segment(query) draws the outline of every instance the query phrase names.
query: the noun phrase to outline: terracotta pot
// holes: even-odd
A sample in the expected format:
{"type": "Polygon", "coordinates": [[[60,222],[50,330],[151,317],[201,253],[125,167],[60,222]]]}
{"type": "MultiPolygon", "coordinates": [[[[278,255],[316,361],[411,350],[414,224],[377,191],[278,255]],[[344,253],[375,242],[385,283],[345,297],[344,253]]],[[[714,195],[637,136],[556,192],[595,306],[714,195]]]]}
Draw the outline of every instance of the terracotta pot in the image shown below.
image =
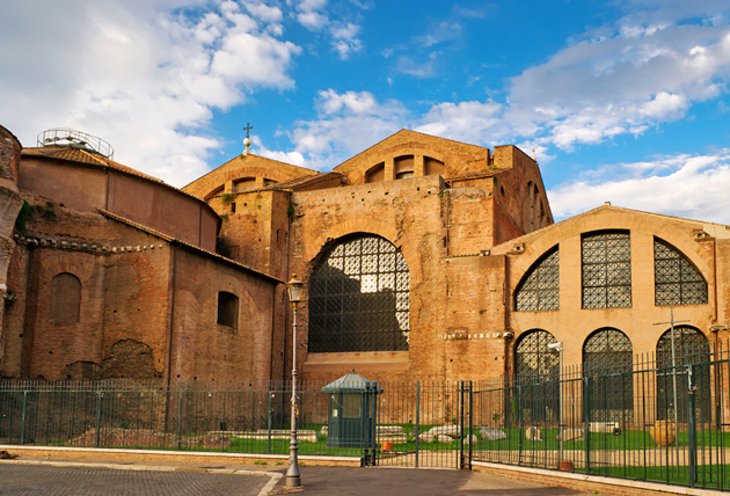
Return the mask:
{"type": "Polygon", "coordinates": [[[381,451],[386,452],[392,451],[393,449],[393,445],[391,441],[383,441],[381,447],[381,451]]]}
{"type": "Polygon", "coordinates": [[[558,468],[560,471],[564,471],[573,472],[575,468],[573,462],[569,460],[560,460],[558,464],[558,468]]]}
{"type": "Polygon", "coordinates": [[[649,432],[656,445],[662,447],[670,446],[674,444],[676,440],[676,427],[674,422],[661,420],[655,422],[655,424],[649,428],[649,432]]]}

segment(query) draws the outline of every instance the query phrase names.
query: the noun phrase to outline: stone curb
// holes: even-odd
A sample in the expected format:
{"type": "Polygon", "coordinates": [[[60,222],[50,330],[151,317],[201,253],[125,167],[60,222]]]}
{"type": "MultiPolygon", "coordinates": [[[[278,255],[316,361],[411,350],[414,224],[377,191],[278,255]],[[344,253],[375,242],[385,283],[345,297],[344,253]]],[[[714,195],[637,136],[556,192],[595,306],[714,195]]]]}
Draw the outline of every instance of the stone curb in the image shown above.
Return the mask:
{"type": "MultiPolygon", "coordinates": [[[[78,456],[92,456],[109,457],[122,455],[130,458],[163,459],[186,459],[193,462],[196,458],[207,461],[218,458],[233,462],[250,463],[261,460],[288,460],[288,455],[214,452],[201,452],[158,450],[144,450],[116,448],[95,448],[73,447],[0,445],[0,450],[6,450],[13,454],[31,456],[40,456],[61,457],[65,455],[78,456]]],[[[328,456],[313,455],[299,455],[299,460],[311,466],[347,466],[360,467],[360,459],[356,457],[328,456]]]]}

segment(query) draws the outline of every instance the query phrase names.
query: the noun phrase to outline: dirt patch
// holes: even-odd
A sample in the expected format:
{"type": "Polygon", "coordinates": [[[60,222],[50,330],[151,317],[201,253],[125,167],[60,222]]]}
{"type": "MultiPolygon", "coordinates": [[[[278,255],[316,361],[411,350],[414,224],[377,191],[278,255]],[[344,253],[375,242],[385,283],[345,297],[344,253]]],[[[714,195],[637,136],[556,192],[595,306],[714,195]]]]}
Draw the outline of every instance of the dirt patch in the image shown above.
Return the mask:
{"type": "MultiPolygon", "coordinates": [[[[230,437],[215,433],[209,433],[199,436],[178,438],[177,434],[145,429],[102,428],[99,434],[98,447],[133,448],[168,448],[172,449],[187,448],[224,449],[231,447],[230,437]]],[[[97,447],[97,428],[90,428],[81,435],[66,442],[65,446],[84,447],[97,447]]]]}

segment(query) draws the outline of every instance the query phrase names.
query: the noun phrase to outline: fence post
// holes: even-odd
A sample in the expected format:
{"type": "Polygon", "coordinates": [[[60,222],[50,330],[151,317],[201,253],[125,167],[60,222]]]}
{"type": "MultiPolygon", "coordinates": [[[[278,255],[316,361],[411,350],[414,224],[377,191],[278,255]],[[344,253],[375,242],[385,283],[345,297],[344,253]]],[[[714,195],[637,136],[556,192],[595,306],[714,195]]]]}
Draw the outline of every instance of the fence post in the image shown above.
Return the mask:
{"type": "Polygon", "coordinates": [[[183,405],[183,392],[179,390],[178,391],[179,400],[178,405],[177,440],[177,448],[178,450],[182,449],[182,427],[183,405]]]}
{"type": "Polygon", "coordinates": [[[20,443],[22,446],[25,442],[25,432],[27,413],[27,403],[28,391],[24,389],[23,394],[22,410],[21,417],[21,422],[20,443]]]}
{"type": "Polygon", "coordinates": [[[416,418],[414,430],[415,440],[415,468],[419,468],[419,461],[420,439],[420,381],[416,381],[416,413],[415,418],[416,418]]]}
{"type": "Polygon", "coordinates": [[[273,396],[270,383],[267,392],[268,397],[267,416],[267,453],[270,454],[271,452],[272,430],[272,398],[273,396]]]}
{"type": "Polygon", "coordinates": [[[103,391],[99,390],[96,394],[97,395],[96,404],[96,435],[95,444],[98,449],[100,446],[101,420],[102,414],[102,405],[103,391]]]}
{"type": "Polygon", "coordinates": [[[465,465],[464,454],[464,419],[465,389],[465,385],[463,381],[459,381],[459,450],[459,470],[464,469],[465,465]]]}
{"type": "Polygon", "coordinates": [[[688,427],[689,461],[689,486],[694,488],[697,478],[697,454],[696,431],[695,406],[695,387],[693,383],[692,370],[692,365],[687,365],[688,379],[688,427]]]}
{"type": "Polygon", "coordinates": [[[521,390],[523,386],[519,385],[515,388],[517,389],[517,411],[518,433],[518,465],[522,465],[522,461],[524,442],[523,424],[522,407],[522,403],[521,390]]]}
{"type": "Polygon", "coordinates": [[[472,439],[473,433],[473,382],[470,380],[468,383],[468,405],[469,411],[468,415],[469,421],[468,446],[469,446],[468,467],[469,470],[472,470],[473,452],[473,444],[472,439]]]}
{"type": "Polygon", "coordinates": [[[585,466],[586,474],[590,474],[590,388],[588,376],[584,375],[583,378],[583,406],[584,428],[584,438],[585,460],[585,466]]]}

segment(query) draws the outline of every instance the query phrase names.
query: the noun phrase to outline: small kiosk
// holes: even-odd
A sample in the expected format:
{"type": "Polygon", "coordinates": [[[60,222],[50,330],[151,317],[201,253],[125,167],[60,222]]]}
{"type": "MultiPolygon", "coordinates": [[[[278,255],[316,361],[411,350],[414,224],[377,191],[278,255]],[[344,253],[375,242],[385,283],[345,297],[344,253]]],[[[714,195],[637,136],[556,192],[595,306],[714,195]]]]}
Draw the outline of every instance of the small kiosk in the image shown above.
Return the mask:
{"type": "Polygon", "coordinates": [[[376,381],[370,381],[355,373],[350,373],[337,379],[324,387],[321,391],[329,394],[328,427],[328,447],[363,447],[366,458],[375,453],[376,441],[377,399],[383,390],[376,381]]]}

